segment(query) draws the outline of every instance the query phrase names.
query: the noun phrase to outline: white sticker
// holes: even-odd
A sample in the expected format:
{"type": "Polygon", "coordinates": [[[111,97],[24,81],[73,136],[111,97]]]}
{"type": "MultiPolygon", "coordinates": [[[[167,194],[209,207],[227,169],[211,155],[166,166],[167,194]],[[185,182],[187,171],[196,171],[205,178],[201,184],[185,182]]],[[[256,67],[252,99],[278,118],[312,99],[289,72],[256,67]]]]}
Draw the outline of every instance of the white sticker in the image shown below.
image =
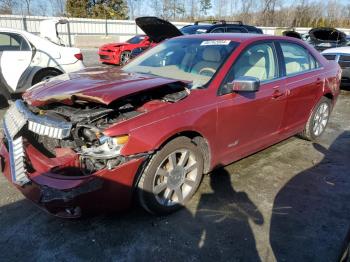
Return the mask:
{"type": "Polygon", "coordinates": [[[207,30],[208,29],[197,29],[196,32],[205,33],[207,30]]]}
{"type": "Polygon", "coordinates": [[[209,41],[203,41],[201,44],[201,46],[218,45],[230,45],[228,44],[232,41],[230,40],[207,40],[209,41]]]}

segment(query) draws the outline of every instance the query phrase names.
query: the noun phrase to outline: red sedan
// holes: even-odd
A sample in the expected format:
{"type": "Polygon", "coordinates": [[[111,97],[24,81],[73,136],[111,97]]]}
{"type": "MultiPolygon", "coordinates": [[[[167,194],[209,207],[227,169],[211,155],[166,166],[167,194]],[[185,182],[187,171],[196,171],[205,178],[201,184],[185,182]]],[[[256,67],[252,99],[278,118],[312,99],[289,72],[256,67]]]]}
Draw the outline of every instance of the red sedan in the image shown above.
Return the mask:
{"type": "Polygon", "coordinates": [[[100,47],[98,53],[100,62],[105,63],[119,65],[123,65],[127,63],[130,57],[130,53],[137,48],[147,49],[151,46],[151,42],[148,36],[144,35],[137,35],[123,43],[114,43],[106,44],[100,47]]]}
{"type": "Polygon", "coordinates": [[[325,130],[332,110],[338,97],[341,71],[336,62],[328,61],[312,47],[298,39],[274,36],[243,34],[208,34],[177,37],[161,43],[133,60],[121,69],[95,68],[54,78],[40,84],[25,93],[22,100],[17,100],[4,116],[4,128],[5,134],[0,147],[1,171],[25,196],[54,215],[74,218],[95,210],[114,210],[128,207],[133,197],[137,198],[143,207],[151,213],[161,214],[173,212],[188,202],[198,188],[203,174],[211,172],[216,167],[228,164],[256,152],[296,134],[309,140],[317,140],[325,130]]]}

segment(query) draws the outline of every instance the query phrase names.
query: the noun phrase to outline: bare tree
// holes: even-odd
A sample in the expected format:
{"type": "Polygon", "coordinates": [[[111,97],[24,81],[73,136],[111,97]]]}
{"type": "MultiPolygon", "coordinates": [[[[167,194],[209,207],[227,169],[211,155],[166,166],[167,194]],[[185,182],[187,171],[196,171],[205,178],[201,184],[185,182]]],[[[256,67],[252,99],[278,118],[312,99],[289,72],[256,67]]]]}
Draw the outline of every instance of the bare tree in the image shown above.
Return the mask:
{"type": "Polygon", "coordinates": [[[0,0],[0,13],[3,14],[12,14],[17,4],[15,0],[0,0]]]}
{"type": "Polygon", "coordinates": [[[51,0],[50,3],[51,3],[52,13],[55,16],[64,16],[65,14],[65,7],[66,1],[64,0],[51,0]]]}
{"type": "Polygon", "coordinates": [[[22,0],[22,1],[25,5],[26,14],[29,15],[31,15],[31,1],[33,0],[22,0]]]}

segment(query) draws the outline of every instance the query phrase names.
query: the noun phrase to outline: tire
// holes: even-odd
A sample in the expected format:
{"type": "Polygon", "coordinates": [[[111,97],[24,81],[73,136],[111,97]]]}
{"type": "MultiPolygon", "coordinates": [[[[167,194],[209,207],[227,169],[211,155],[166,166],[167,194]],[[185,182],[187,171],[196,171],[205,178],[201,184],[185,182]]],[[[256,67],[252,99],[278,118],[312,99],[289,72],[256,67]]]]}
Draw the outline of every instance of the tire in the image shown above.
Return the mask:
{"type": "Polygon", "coordinates": [[[120,64],[121,66],[126,64],[130,59],[130,56],[131,52],[129,51],[123,51],[120,55],[120,64]]]}
{"type": "Polygon", "coordinates": [[[139,201],[142,207],[147,211],[156,215],[168,214],[176,211],[185,205],[192,197],[197,190],[202,179],[203,173],[203,158],[200,150],[188,137],[178,137],[171,141],[167,144],[151,158],[147,166],[142,174],[137,186],[137,192],[139,201]],[[174,166],[172,163],[176,163],[174,166]]]}
{"type": "Polygon", "coordinates": [[[47,69],[45,70],[39,71],[34,77],[32,83],[32,85],[34,85],[40,82],[48,79],[59,75],[62,74],[62,73],[57,70],[51,69],[47,69]]]}
{"type": "Polygon", "coordinates": [[[299,134],[299,136],[306,140],[313,141],[317,140],[324,132],[328,124],[331,111],[331,100],[325,97],[322,97],[321,99],[315,107],[312,112],[308,120],[302,133],[299,134]]]}

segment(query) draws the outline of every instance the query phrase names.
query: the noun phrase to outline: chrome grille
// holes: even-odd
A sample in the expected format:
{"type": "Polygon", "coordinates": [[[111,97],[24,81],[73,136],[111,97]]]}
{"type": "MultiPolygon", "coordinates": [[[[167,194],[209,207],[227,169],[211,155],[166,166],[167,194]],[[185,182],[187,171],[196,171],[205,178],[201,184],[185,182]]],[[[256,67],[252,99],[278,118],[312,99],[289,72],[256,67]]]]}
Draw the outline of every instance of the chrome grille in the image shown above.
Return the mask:
{"type": "Polygon", "coordinates": [[[28,123],[28,129],[33,132],[39,135],[50,137],[50,138],[61,139],[63,138],[63,134],[64,130],[61,128],[47,126],[43,124],[37,123],[33,121],[29,120],[28,123]]]}
{"type": "Polygon", "coordinates": [[[31,181],[29,179],[26,174],[25,161],[25,153],[23,143],[23,138],[19,137],[15,139],[10,138],[9,130],[5,122],[4,125],[5,134],[8,138],[9,153],[10,159],[10,166],[12,179],[15,184],[22,186],[31,181]]]}
{"type": "Polygon", "coordinates": [[[22,128],[28,121],[28,130],[29,130],[39,135],[47,136],[51,138],[57,139],[61,139],[65,138],[69,136],[72,125],[68,122],[55,120],[46,116],[40,116],[36,115],[29,110],[21,100],[17,100],[10,108],[7,112],[5,116],[5,123],[8,128],[9,134],[12,139],[22,128]]]}
{"type": "Polygon", "coordinates": [[[6,114],[5,115],[4,120],[5,124],[7,127],[9,135],[12,138],[21,130],[26,123],[27,121],[23,114],[18,111],[16,106],[14,103],[8,110],[6,114]]]}
{"type": "Polygon", "coordinates": [[[22,186],[30,181],[26,173],[25,160],[25,151],[22,137],[20,132],[26,125],[28,123],[27,129],[39,135],[57,139],[62,139],[69,136],[72,125],[69,122],[61,121],[45,116],[36,115],[29,110],[21,100],[17,100],[9,109],[6,113],[3,121],[5,134],[8,142],[10,161],[11,174],[13,182],[18,185],[22,186]]]}

